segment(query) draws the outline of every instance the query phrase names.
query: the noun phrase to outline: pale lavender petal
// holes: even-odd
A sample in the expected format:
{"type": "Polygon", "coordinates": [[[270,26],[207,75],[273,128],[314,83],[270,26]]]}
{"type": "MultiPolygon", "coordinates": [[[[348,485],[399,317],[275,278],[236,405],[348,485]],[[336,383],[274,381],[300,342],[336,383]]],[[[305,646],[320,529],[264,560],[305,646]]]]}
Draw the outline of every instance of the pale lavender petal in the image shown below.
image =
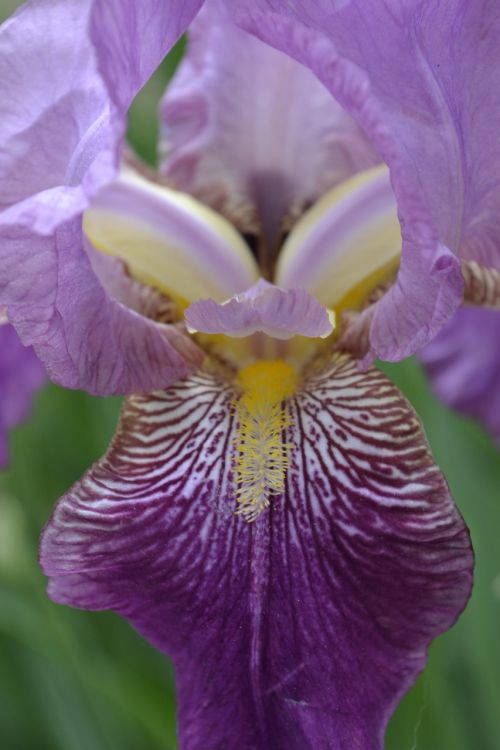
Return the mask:
{"type": "Polygon", "coordinates": [[[222,303],[218,303],[212,299],[199,300],[191,304],[185,311],[185,320],[189,331],[216,334],[222,333],[234,337],[246,337],[258,331],[278,339],[288,339],[295,335],[310,337],[325,337],[332,333],[334,326],[334,319],[332,314],[303,289],[283,290],[261,279],[246,292],[237,295],[222,303]]]}
{"type": "Polygon", "coordinates": [[[173,81],[169,86],[161,108],[163,172],[179,187],[195,195],[227,216],[243,231],[257,232],[260,228],[271,241],[275,239],[284,219],[293,220],[309,205],[332,186],[355,172],[377,163],[379,159],[366,137],[348,114],[344,112],[309,70],[286,55],[273,49],[234,25],[221,0],[210,0],[205,6],[189,31],[187,52],[173,81]]]}
{"type": "Polygon", "coordinates": [[[415,413],[389,381],[375,369],[360,375],[354,360],[336,356],[322,371],[309,376],[299,394],[290,401],[290,424],[283,438],[291,447],[286,490],[251,524],[236,514],[232,444],[235,428],[234,391],[225,376],[202,372],[159,394],[128,399],[113,447],[59,503],[42,539],[41,562],[50,579],[49,592],[55,601],[93,609],[112,609],[124,616],[157,647],[173,657],[177,675],[180,747],[186,750],[226,747],[277,750],[333,747],[337,750],[382,750],[384,728],[397,701],[424,666],[430,640],[455,622],[470,593],[472,560],[469,537],[442,475],[433,463],[415,413]]]}
{"type": "Polygon", "coordinates": [[[185,31],[202,5],[204,0],[175,0],[175,3],[162,0],[94,0],[91,24],[91,36],[99,55],[99,69],[114,102],[121,109],[127,109],[135,95],[158,66],[168,51],[185,31]]]}
{"type": "Polygon", "coordinates": [[[31,404],[33,393],[42,386],[46,378],[45,370],[31,347],[27,348],[22,345],[14,329],[9,324],[1,324],[0,329],[0,468],[6,464],[8,458],[7,447],[7,431],[18,424],[26,418],[31,404]]]}
{"type": "Polygon", "coordinates": [[[500,311],[476,309],[466,307],[458,311],[439,335],[420,354],[437,395],[447,404],[482,422],[496,439],[500,442],[500,311]]]}
{"type": "Polygon", "coordinates": [[[106,0],[31,0],[0,28],[0,169],[2,174],[0,228],[0,305],[8,307],[9,317],[25,344],[34,344],[52,378],[64,385],[102,393],[130,391],[163,385],[191,369],[178,352],[186,345],[172,346],[167,337],[180,338],[175,331],[169,334],[133,316],[106,296],[87,259],[81,229],[81,215],[97,191],[114,177],[125,126],[127,104],[180,34],[184,24],[198,9],[198,1],[165,5],[156,1],[110,3],[106,0]],[[124,80],[121,85],[117,75],[121,69],[124,80]],[[142,361],[135,361],[134,353],[142,355],[142,361]],[[137,42],[147,38],[147,47],[137,42]]]}
{"type": "Polygon", "coordinates": [[[119,257],[126,262],[131,274],[146,281],[169,294],[188,302],[208,296],[221,301],[236,293],[244,291],[259,278],[258,268],[253,255],[242,237],[229,222],[190,196],[144,180],[134,173],[123,172],[117,180],[100,192],[85,215],[84,228],[89,240],[102,252],[119,257]]]}
{"type": "Polygon", "coordinates": [[[500,18],[496,2],[481,0],[476,2],[431,0],[388,3],[384,0],[339,2],[298,0],[287,4],[274,0],[232,0],[226,5],[244,27],[308,65],[364,128],[390,169],[402,227],[403,253],[399,282],[379,304],[373,319],[371,341],[374,352],[386,359],[397,359],[419,348],[433,337],[460,303],[464,287],[459,272],[458,257],[473,258],[499,266],[500,206],[498,115],[500,108],[500,91],[497,84],[500,61],[500,18]]]}
{"type": "Polygon", "coordinates": [[[116,158],[115,151],[119,134],[115,132],[108,93],[97,71],[96,51],[90,41],[87,29],[93,4],[91,0],[31,0],[0,27],[0,170],[2,177],[0,189],[0,206],[4,208],[19,202],[28,201],[19,212],[27,225],[42,233],[49,233],[61,220],[80,210],[91,193],[113,176],[116,158]]]}
{"type": "Polygon", "coordinates": [[[33,258],[14,253],[16,248],[33,247],[32,238],[27,234],[19,236],[6,260],[16,272],[14,289],[19,299],[9,305],[9,316],[16,319],[18,332],[24,343],[34,343],[36,351],[52,379],[68,387],[84,385],[86,390],[97,395],[151,390],[161,383],[168,385],[198,366],[203,355],[186,337],[172,326],[158,324],[128,309],[108,295],[93,271],[88,257],[84,250],[81,221],[78,217],[58,227],[53,237],[39,239],[38,253],[33,258]]]}
{"type": "Polygon", "coordinates": [[[364,302],[371,288],[386,280],[388,273],[395,273],[399,265],[401,242],[400,228],[396,212],[396,205],[387,170],[383,165],[359,174],[330,191],[302,216],[289,235],[279,255],[275,276],[277,284],[285,288],[300,286],[316,297],[321,303],[332,307],[343,306],[355,307],[364,302]]]}

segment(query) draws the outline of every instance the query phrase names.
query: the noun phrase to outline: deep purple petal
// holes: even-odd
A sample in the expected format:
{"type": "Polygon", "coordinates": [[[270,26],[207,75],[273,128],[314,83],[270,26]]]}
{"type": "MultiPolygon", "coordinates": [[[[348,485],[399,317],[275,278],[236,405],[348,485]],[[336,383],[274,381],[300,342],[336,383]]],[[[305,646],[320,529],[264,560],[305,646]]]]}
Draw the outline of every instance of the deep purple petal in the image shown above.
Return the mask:
{"type": "Polygon", "coordinates": [[[81,232],[81,215],[97,191],[114,177],[125,125],[126,105],[179,35],[200,3],[163,4],[156,1],[110,3],[106,0],[31,0],[0,28],[0,169],[2,174],[0,228],[0,304],[8,307],[9,317],[25,344],[33,344],[51,376],[63,385],[100,393],[127,392],[160,386],[190,371],[179,351],[186,345],[173,346],[166,341],[169,336],[177,340],[180,334],[163,332],[116,304],[105,294],[89,264],[81,232]],[[142,361],[136,360],[134,354],[142,354],[142,361]]]}
{"type": "Polygon", "coordinates": [[[392,384],[375,369],[360,375],[354,360],[338,355],[320,371],[309,375],[290,405],[290,421],[282,440],[292,445],[285,491],[252,524],[237,515],[234,481],[235,391],[225,374],[199,373],[161,393],[128,399],[111,451],[61,500],[43,535],[40,561],[50,579],[49,592],[56,601],[94,609],[111,608],[129,619],[144,636],[173,657],[177,671],[180,746],[190,750],[223,747],[256,750],[303,750],[307,748],[381,750],[384,727],[397,701],[424,666],[429,641],[453,623],[469,597],[472,561],[468,535],[439,470],[434,465],[416,415],[392,384]]]}
{"type": "Polygon", "coordinates": [[[295,335],[310,337],[325,337],[332,333],[334,325],[334,319],[323,306],[303,289],[282,290],[260,278],[256,284],[246,291],[220,304],[211,299],[200,300],[191,304],[185,312],[185,320],[190,331],[214,334],[222,333],[234,337],[246,337],[258,331],[279,339],[288,339],[295,335]]]}
{"type": "Polygon", "coordinates": [[[295,219],[301,211],[334,185],[358,171],[380,161],[362,131],[334,100],[309,70],[286,55],[264,44],[233,24],[221,0],[211,0],[205,6],[190,30],[187,53],[163,101],[161,113],[163,128],[163,171],[178,187],[197,196],[230,218],[244,231],[258,231],[259,227],[268,238],[274,239],[284,218],[295,219]]]}
{"type": "Polygon", "coordinates": [[[496,439],[500,441],[500,311],[469,308],[463,308],[458,311],[439,335],[422,351],[420,355],[430,377],[437,395],[447,404],[482,422],[496,439]]]}
{"type": "Polygon", "coordinates": [[[19,423],[27,417],[33,392],[40,388],[46,377],[44,369],[34,352],[32,348],[27,348],[22,345],[14,329],[9,324],[1,324],[0,329],[0,468],[7,463],[7,431],[19,423]]]}
{"type": "Polygon", "coordinates": [[[500,59],[500,17],[496,0],[481,0],[477,2],[428,0],[388,3],[384,0],[339,2],[302,0],[285,4],[275,0],[232,0],[226,5],[244,27],[307,64],[365,129],[390,169],[402,227],[403,253],[399,283],[381,302],[374,317],[371,341],[374,352],[386,359],[395,359],[414,351],[433,337],[459,304],[463,289],[456,256],[477,259],[495,266],[500,265],[499,235],[500,197],[499,178],[500,148],[497,134],[500,94],[497,82],[500,59]]]}

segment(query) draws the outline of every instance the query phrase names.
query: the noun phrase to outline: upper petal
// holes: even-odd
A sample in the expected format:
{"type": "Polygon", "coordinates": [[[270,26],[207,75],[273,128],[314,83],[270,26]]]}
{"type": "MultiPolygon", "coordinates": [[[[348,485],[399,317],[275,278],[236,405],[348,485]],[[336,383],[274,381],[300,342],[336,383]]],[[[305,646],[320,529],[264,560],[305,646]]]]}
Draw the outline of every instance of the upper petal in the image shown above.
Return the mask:
{"type": "Polygon", "coordinates": [[[397,700],[424,666],[429,640],[452,624],[465,604],[470,590],[472,561],[468,536],[441,474],[434,465],[416,415],[394,387],[380,372],[359,373],[355,361],[337,355],[321,369],[310,374],[289,404],[288,426],[282,440],[290,452],[286,488],[251,525],[235,514],[235,387],[223,369],[201,372],[164,392],[128,400],[111,451],[62,499],[46,529],[41,548],[42,565],[50,578],[49,592],[56,601],[97,609],[111,608],[125,616],[157,646],[173,656],[177,672],[181,747],[191,750],[220,747],[277,750],[312,748],[381,750],[384,727],[397,700]]]}
{"type": "Polygon", "coordinates": [[[382,301],[373,319],[371,342],[376,354],[392,359],[406,355],[426,343],[440,328],[460,302],[463,286],[459,277],[457,255],[489,261],[491,265],[499,265],[498,224],[500,192],[498,173],[500,154],[496,132],[500,102],[497,80],[500,60],[500,16],[496,2],[487,0],[471,3],[460,0],[444,3],[434,0],[387,3],[383,0],[366,3],[361,0],[310,3],[303,0],[286,5],[273,0],[242,1],[226,3],[239,22],[258,36],[307,64],[363,127],[390,168],[402,228],[403,252],[399,283],[382,301]]]}
{"type": "Polygon", "coordinates": [[[163,133],[162,151],[164,172],[179,187],[197,196],[227,216],[243,231],[257,233],[260,229],[272,243],[282,228],[283,220],[294,220],[302,210],[333,185],[359,170],[374,164],[379,160],[362,131],[334,100],[308,69],[283,53],[273,49],[234,25],[221,0],[209,0],[190,29],[187,53],[173,82],[168,88],[161,110],[163,133]]]}
{"type": "Polygon", "coordinates": [[[179,340],[179,333],[159,331],[115,303],[105,294],[88,261],[81,230],[81,215],[98,190],[114,177],[124,130],[127,105],[195,13],[200,2],[161,3],[156,0],[113,3],[102,0],[32,0],[0,28],[0,167],[2,174],[0,228],[0,304],[8,307],[9,317],[25,344],[33,344],[51,376],[63,385],[103,393],[130,391],[162,385],[190,369],[179,352],[186,345],[169,345],[167,338],[179,340]],[[142,357],[136,362],[134,352],[142,357]]]}
{"type": "Polygon", "coordinates": [[[288,339],[295,335],[310,337],[326,337],[332,333],[335,320],[334,315],[303,289],[282,290],[261,278],[253,287],[220,304],[211,299],[200,300],[191,304],[184,313],[189,332],[200,332],[212,334],[222,333],[234,337],[246,337],[258,331],[279,339],[288,339]]]}
{"type": "Polygon", "coordinates": [[[41,387],[46,377],[44,369],[32,348],[23,347],[14,329],[9,324],[0,324],[0,468],[5,465],[7,458],[7,431],[26,418],[34,391],[41,387]]]}
{"type": "Polygon", "coordinates": [[[458,311],[439,335],[420,354],[437,395],[447,404],[482,422],[496,439],[500,441],[500,311],[464,308],[458,311]]]}
{"type": "Polygon", "coordinates": [[[0,206],[4,207],[39,196],[39,200],[30,204],[32,213],[26,220],[39,226],[44,223],[46,231],[80,206],[85,197],[82,193],[91,193],[113,175],[116,143],[121,134],[115,131],[118,123],[112,122],[112,114],[108,92],[97,70],[97,53],[89,37],[88,29],[93,2],[89,0],[31,0],[0,27],[0,171],[2,178],[0,188],[0,206]]]}
{"type": "Polygon", "coordinates": [[[112,99],[120,109],[127,109],[136,93],[141,88],[157,67],[168,51],[185,31],[203,3],[203,0],[178,0],[174,3],[167,3],[162,0],[94,0],[91,21],[91,36],[99,55],[99,69],[112,99]]]}

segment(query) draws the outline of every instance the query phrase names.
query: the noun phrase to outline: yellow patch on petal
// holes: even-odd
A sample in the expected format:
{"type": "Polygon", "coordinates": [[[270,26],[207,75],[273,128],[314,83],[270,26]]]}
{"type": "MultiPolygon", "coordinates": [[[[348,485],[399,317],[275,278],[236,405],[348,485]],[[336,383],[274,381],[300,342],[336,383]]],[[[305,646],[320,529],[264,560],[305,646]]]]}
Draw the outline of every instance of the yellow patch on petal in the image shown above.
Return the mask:
{"type": "Polygon", "coordinates": [[[283,442],[283,431],[290,423],[290,419],[285,401],[295,393],[298,378],[293,368],[282,360],[268,361],[260,360],[242,369],[239,374],[237,381],[243,392],[236,404],[238,427],[236,439],[236,474],[238,513],[248,521],[254,521],[264,508],[268,507],[272,496],[283,493],[288,465],[288,451],[292,446],[283,442]]]}
{"type": "Polygon", "coordinates": [[[396,201],[391,189],[387,168],[382,165],[358,174],[333,188],[312,206],[295,225],[285,243],[278,259],[275,283],[286,288],[301,285],[322,304],[338,312],[347,308],[355,309],[361,306],[375,287],[384,282],[399,268],[401,245],[401,231],[398,219],[396,201]]]}
{"type": "Polygon", "coordinates": [[[338,316],[342,311],[348,309],[355,310],[362,307],[377,288],[384,285],[394,277],[399,269],[400,259],[399,254],[374,270],[362,279],[356,284],[339,300],[335,304],[335,309],[338,316]]]}
{"type": "Polygon", "coordinates": [[[125,172],[116,183],[100,194],[98,201],[84,213],[83,228],[86,236],[96,250],[120,259],[125,263],[131,276],[144,284],[154,287],[175,301],[182,312],[193,300],[212,298],[220,302],[252,285],[260,277],[255,261],[243,238],[227,220],[190,196],[163,186],[154,185],[136,175],[125,172]],[[135,213],[123,208],[124,197],[130,202],[135,197],[135,213]]]}

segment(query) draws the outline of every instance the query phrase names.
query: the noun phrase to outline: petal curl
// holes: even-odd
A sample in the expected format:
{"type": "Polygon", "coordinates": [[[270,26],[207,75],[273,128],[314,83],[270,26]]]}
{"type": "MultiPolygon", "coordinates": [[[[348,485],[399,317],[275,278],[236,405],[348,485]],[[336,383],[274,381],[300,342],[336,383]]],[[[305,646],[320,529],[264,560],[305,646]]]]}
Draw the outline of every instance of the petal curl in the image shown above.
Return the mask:
{"type": "Polygon", "coordinates": [[[184,24],[197,11],[199,1],[164,5],[156,1],[108,3],[103,0],[31,0],[0,28],[0,168],[2,172],[0,228],[0,304],[9,308],[9,317],[25,345],[33,344],[52,378],[63,385],[103,393],[131,391],[172,381],[173,363],[178,377],[189,371],[189,365],[169,343],[164,331],[150,327],[141,350],[145,360],[135,363],[129,351],[145,332],[142,323],[135,332],[126,333],[135,321],[105,295],[88,262],[81,231],[81,215],[97,191],[114,177],[125,125],[126,105],[175,41],[184,24]],[[96,316],[99,320],[98,330],[111,331],[114,366],[110,371],[110,358],[105,355],[107,341],[93,338],[96,316]],[[100,306],[99,312],[88,306],[89,289],[100,306]],[[61,289],[62,278],[71,280],[66,290],[61,289]],[[71,305],[59,302],[72,294],[71,305]],[[79,334],[71,341],[67,339],[75,329],[79,334]],[[159,356],[166,352],[163,369],[159,356]],[[147,39],[147,47],[137,41],[147,39]]]}
{"type": "Polygon", "coordinates": [[[280,253],[276,270],[276,283],[285,288],[300,286],[316,297],[323,304],[333,307],[355,307],[364,302],[371,289],[385,280],[389,272],[395,272],[399,265],[401,238],[394,197],[386,168],[382,166],[360,173],[330,191],[303,215],[288,237],[280,253]]]}
{"type": "Polygon", "coordinates": [[[499,442],[500,440],[500,311],[477,309],[466,307],[458,311],[439,335],[420,353],[420,357],[425,366],[437,395],[447,404],[480,421],[499,442]]]}
{"type": "Polygon", "coordinates": [[[261,279],[247,291],[219,304],[212,299],[199,300],[190,305],[185,312],[185,319],[190,333],[200,332],[212,334],[222,333],[234,337],[246,337],[258,331],[278,339],[288,339],[295,335],[325,338],[333,332],[335,316],[303,289],[283,290],[261,279]]]}
{"type": "Polygon", "coordinates": [[[359,374],[355,361],[338,355],[305,379],[302,390],[290,401],[290,424],[283,439],[292,444],[286,489],[252,525],[237,516],[231,447],[235,429],[234,391],[225,371],[203,371],[164,392],[128,399],[116,437],[108,454],[61,500],[43,535],[41,562],[50,579],[49,593],[58,602],[95,609],[111,608],[128,618],[141,633],[175,660],[178,687],[180,747],[192,750],[220,747],[277,750],[316,748],[381,750],[385,725],[397,701],[423,668],[429,641],[455,621],[470,592],[472,559],[467,531],[450,497],[446,482],[432,461],[418,418],[393,385],[378,371],[359,374]]]}
{"type": "Polygon", "coordinates": [[[23,341],[34,341],[37,354],[44,363],[50,378],[68,387],[84,386],[88,392],[98,395],[152,390],[159,382],[168,385],[200,365],[203,354],[186,336],[174,327],[155,323],[111,298],[93,271],[83,244],[82,219],[77,217],[60,226],[52,238],[39,238],[39,253],[33,258],[16,255],[16,248],[33,247],[31,237],[25,234],[18,237],[6,259],[16,271],[17,302],[9,305],[9,317],[16,318],[18,331],[23,341]],[[25,305],[26,295],[31,302],[25,305]],[[54,250],[58,263],[54,264],[54,250]]]}
{"type": "Polygon", "coordinates": [[[173,81],[169,86],[161,108],[163,171],[178,186],[216,208],[245,232],[263,232],[272,245],[284,222],[295,220],[304,209],[331,187],[354,173],[378,162],[379,158],[360,129],[332,98],[309,70],[286,55],[264,44],[233,24],[222,1],[212,0],[207,2],[189,32],[187,52],[173,81]]]}
{"type": "Polygon", "coordinates": [[[285,4],[275,0],[241,0],[226,2],[235,19],[254,34],[307,64],[362,126],[390,168],[402,228],[403,250],[399,282],[379,304],[372,323],[371,344],[375,353],[385,359],[398,359],[418,349],[434,336],[458,306],[463,294],[457,255],[499,266],[500,147],[496,135],[500,98],[497,82],[500,60],[500,15],[495,0],[441,2],[433,0],[388,3],[384,0],[314,3],[303,0],[285,4]]]}
{"type": "Polygon", "coordinates": [[[85,232],[95,247],[101,251],[124,260],[133,276],[185,302],[190,302],[208,295],[219,301],[242,291],[258,280],[258,268],[250,249],[241,236],[225,219],[191,197],[182,193],[152,184],[133,173],[122,173],[119,179],[101,191],[85,215],[84,222],[85,232]]]}
{"type": "Polygon", "coordinates": [[[44,368],[36,356],[32,348],[27,348],[22,345],[14,329],[9,324],[0,324],[0,468],[6,464],[8,456],[7,449],[7,431],[25,419],[28,413],[33,393],[42,386],[46,378],[44,368]]]}

